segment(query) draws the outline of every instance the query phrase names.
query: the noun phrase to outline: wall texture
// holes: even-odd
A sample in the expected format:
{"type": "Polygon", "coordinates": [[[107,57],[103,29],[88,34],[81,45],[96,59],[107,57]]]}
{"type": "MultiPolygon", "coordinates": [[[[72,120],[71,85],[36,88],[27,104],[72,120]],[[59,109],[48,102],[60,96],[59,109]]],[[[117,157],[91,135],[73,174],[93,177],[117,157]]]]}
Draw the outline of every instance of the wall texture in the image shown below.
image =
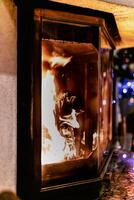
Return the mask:
{"type": "Polygon", "coordinates": [[[12,190],[14,193],[16,190],[16,123],[16,84],[16,49],[16,9],[12,1],[8,0],[0,0],[0,191],[5,190],[12,190]]]}

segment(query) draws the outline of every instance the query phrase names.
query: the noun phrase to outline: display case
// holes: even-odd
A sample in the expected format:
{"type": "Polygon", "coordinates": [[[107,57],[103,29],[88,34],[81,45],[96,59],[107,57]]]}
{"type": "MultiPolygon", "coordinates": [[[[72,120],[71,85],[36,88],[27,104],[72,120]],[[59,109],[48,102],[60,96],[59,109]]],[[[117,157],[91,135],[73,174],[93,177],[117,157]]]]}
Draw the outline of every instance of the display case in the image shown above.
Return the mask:
{"type": "Polygon", "coordinates": [[[82,189],[87,196],[91,184],[101,180],[106,170],[106,163],[111,155],[112,147],[112,51],[115,47],[115,42],[119,39],[119,35],[114,18],[112,14],[73,6],[46,1],[22,2],[16,1],[18,8],[18,112],[18,162],[17,169],[18,173],[17,180],[17,185],[18,195],[23,199],[47,199],[64,191],[65,193],[59,196],[58,199],[71,195],[72,198],[76,197],[82,189]],[[111,32],[111,25],[115,25],[113,29],[111,32]]]}

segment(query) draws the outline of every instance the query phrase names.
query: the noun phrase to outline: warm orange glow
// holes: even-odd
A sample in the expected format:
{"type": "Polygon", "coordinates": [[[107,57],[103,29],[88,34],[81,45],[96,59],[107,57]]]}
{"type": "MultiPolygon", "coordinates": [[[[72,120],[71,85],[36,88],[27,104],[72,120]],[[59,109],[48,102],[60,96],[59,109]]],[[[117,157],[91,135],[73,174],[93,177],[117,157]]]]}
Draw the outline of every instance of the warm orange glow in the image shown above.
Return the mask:
{"type": "MultiPolygon", "coordinates": [[[[56,90],[54,81],[54,77],[51,71],[52,70],[48,70],[42,80],[42,134],[42,164],[47,164],[61,162],[74,156],[76,156],[76,152],[74,139],[74,135],[71,135],[71,130],[62,128],[62,130],[61,130],[64,134],[62,137],[60,133],[56,126],[54,113],[56,102],[56,90]],[[70,149],[68,145],[65,143],[68,137],[70,141],[74,147],[73,149],[70,149]]],[[[66,122],[64,123],[72,126],[70,128],[73,132],[73,128],[79,128],[80,126],[76,118],[76,112],[73,108],[72,111],[70,115],[64,116],[64,118],[60,117],[59,119],[62,123],[66,122]]]]}
{"type": "MultiPolygon", "coordinates": [[[[74,140],[73,135],[71,135],[71,130],[65,130],[64,128],[60,130],[65,134],[61,135],[56,125],[54,112],[55,110],[56,100],[58,99],[58,95],[56,93],[56,88],[54,78],[54,74],[53,68],[58,68],[56,67],[60,66],[64,67],[71,59],[71,57],[53,56],[49,56],[49,61],[50,67],[49,71],[48,68],[45,73],[43,72],[42,75],[42,134],[42,164],[47,164],[61,162],[72,157],[76,155],[75,143],[74,140]],[[66,141],[68,137],[70,137],[70,141],[74,147],[74,149],[70,149],[68,145],[66,145],[66,141]]],[[[64,118],[60,117],[59,116],[59,120],[63,123],[70,125],[71,123],[72,129],[74,128],[78,128],[80,127],[78,122],[76,118],[76,112],[73,108],[72,111],[70,115],[64,116],[64,118]]],[[[45,71],[44,67],[43,65],[43,70],[44,72],[45,71]]],[[[43,62],[44,57],[42,56],[43,57],[42,62],[43,62]]]]}
{"type": "Polygon", "coordinates": [[[59,46],[55,47],[52,42],[51,42],[48,40],[43,40],[43,42],[41,42],[45,45],[42,45],[42,63],[45,62],[47,62],[48,63],[50,68],[52,69],[52,68],[63,67],[71,61],[72,57],[73,56],[70,56],[64,55],[64,51],[59,48],[59,46]]]}
{"type": "MultiPolygon", "coordinates": [[[[42,138],[41,155],[42,165],[62,162],[85,158],[86,158],[90,155],[92,146],[94,151],[97,145],[96,140],[96,134],[93,135],[93,145],[90,142],[89,134],[88,129],[93,124],[91,119],[91,124],[86,113],[88,105],[85,109],[83,101],[82,100],[87,102],[88,98],[87,95],[84,96],[85,85],[87,85],[87,71],[82,72],[83,66],[87,66],[87,59],[90,54],[90,62],[92,59],[96,59],[96,50],[90,44],[73,42],[66,42],[54,40],[44,39],[42,41],[42,81],[41,85],[42,99],[41,107],[42,117],[42,138]],[[80,80],[82,81],[80,88],[80,95],[79,93],[79,89],[76,84],[79,84],[80,80]],[[75,70],[74,68],[73,61],[77,67],[75,70]],[[82,94],[83,99],[79,98],[82,94]],[[86,62],[83,64],[83,60],[86,62]],[[91,147],[88,145],[92,145],[91,147]]],[[[91,140],[92,143],[92,137],[91,140]]]]}

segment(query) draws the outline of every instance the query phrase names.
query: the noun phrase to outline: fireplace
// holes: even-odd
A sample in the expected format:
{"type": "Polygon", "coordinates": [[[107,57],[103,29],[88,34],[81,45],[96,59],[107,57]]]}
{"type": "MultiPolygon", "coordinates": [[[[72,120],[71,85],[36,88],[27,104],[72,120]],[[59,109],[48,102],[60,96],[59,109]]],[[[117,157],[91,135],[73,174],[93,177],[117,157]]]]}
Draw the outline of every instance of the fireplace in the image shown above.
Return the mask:
{"type": "MultiPolygon", "coordinates": [[[[90,158],[97,147],[97,113],[98,93],[97,89],[98,81],[97,77],[98,71],[97,63],[93,61],[98,59],[97,51],[92,45],[84,43],[74,42],[60,40],[42,39],[42,67],[41,108],[42,106],[41,115],[42,126],[41,135],[42,139],[41,148],[42,181],[44,185],[50,184],[52,180],[57,180],[56,184],[64,178],[66,182],[69,176],[75,180],[79,179],[79,171],[88,164],[90,158]],[[92,110],[91,102],[95,106],[92,110]],[[92,81],[88,78],[91,76],[92,81]],[[76,162],[77,164],[77,170],[76,167],[76,162]]],[[[83,170],[82,174],[87,176],[87,173],[83,170]]],[[[95,159],[92,158],[92,162],[96,163],[95,159]]]]}
{"type": "Polygon", "coordinates": [[[18,160],[17,171],[18,169],[17,181],[18,195],[23,199],[39,199],[50,198],[52,193],[54,195],[66,191],[66,194],[71,191],[71,196],[76,195],[78,188],[86,188],[96,182],[101,180],[105,172],[106,166],[111,154],[113,137],[112,132],[112,51],[115,47],[116,42],[119,38],[119,35],[114,18],[112,14],[88,9],[80,8],[63,4],[41,1],[23,3],[16,0],[18,7],[18,110],[18,160]],[[112,31],[109,22],[114,26],[112,31]]]}

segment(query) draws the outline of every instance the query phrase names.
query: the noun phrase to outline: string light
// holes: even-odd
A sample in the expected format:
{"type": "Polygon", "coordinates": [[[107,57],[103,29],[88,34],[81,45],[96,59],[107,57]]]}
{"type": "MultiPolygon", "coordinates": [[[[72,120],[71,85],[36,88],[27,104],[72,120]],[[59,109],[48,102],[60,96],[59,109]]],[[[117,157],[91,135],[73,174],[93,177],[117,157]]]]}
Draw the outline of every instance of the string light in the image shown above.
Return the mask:
{"type": "Polygon", "coordinates": [[[127,89],[125,87],[123,90],[124,95],[125,94],[127,93],[127,89]]]}
{"type": "Polygon", "coordinates": [[[118,88],[118,94],[119,98],[125,97],[129,98],[134,97],[134,80],[123,79],[123,81],[122,82],[118,82],[117,86],[118,88]]]}
{"type": "Polygon", "coordinates": [[[121,156],[125,159],[127,158],[127,154],[125,153],[121,156]]]}
{"type": "Polygon", "coordinates": [[[125,77],[132,79],[134,78],[134,48],[128,48],[126,49],[115,50],[114,53],[114,65],[113,69],[114,67],[115,79],[116,77],[127,78],[125,77]]]}

